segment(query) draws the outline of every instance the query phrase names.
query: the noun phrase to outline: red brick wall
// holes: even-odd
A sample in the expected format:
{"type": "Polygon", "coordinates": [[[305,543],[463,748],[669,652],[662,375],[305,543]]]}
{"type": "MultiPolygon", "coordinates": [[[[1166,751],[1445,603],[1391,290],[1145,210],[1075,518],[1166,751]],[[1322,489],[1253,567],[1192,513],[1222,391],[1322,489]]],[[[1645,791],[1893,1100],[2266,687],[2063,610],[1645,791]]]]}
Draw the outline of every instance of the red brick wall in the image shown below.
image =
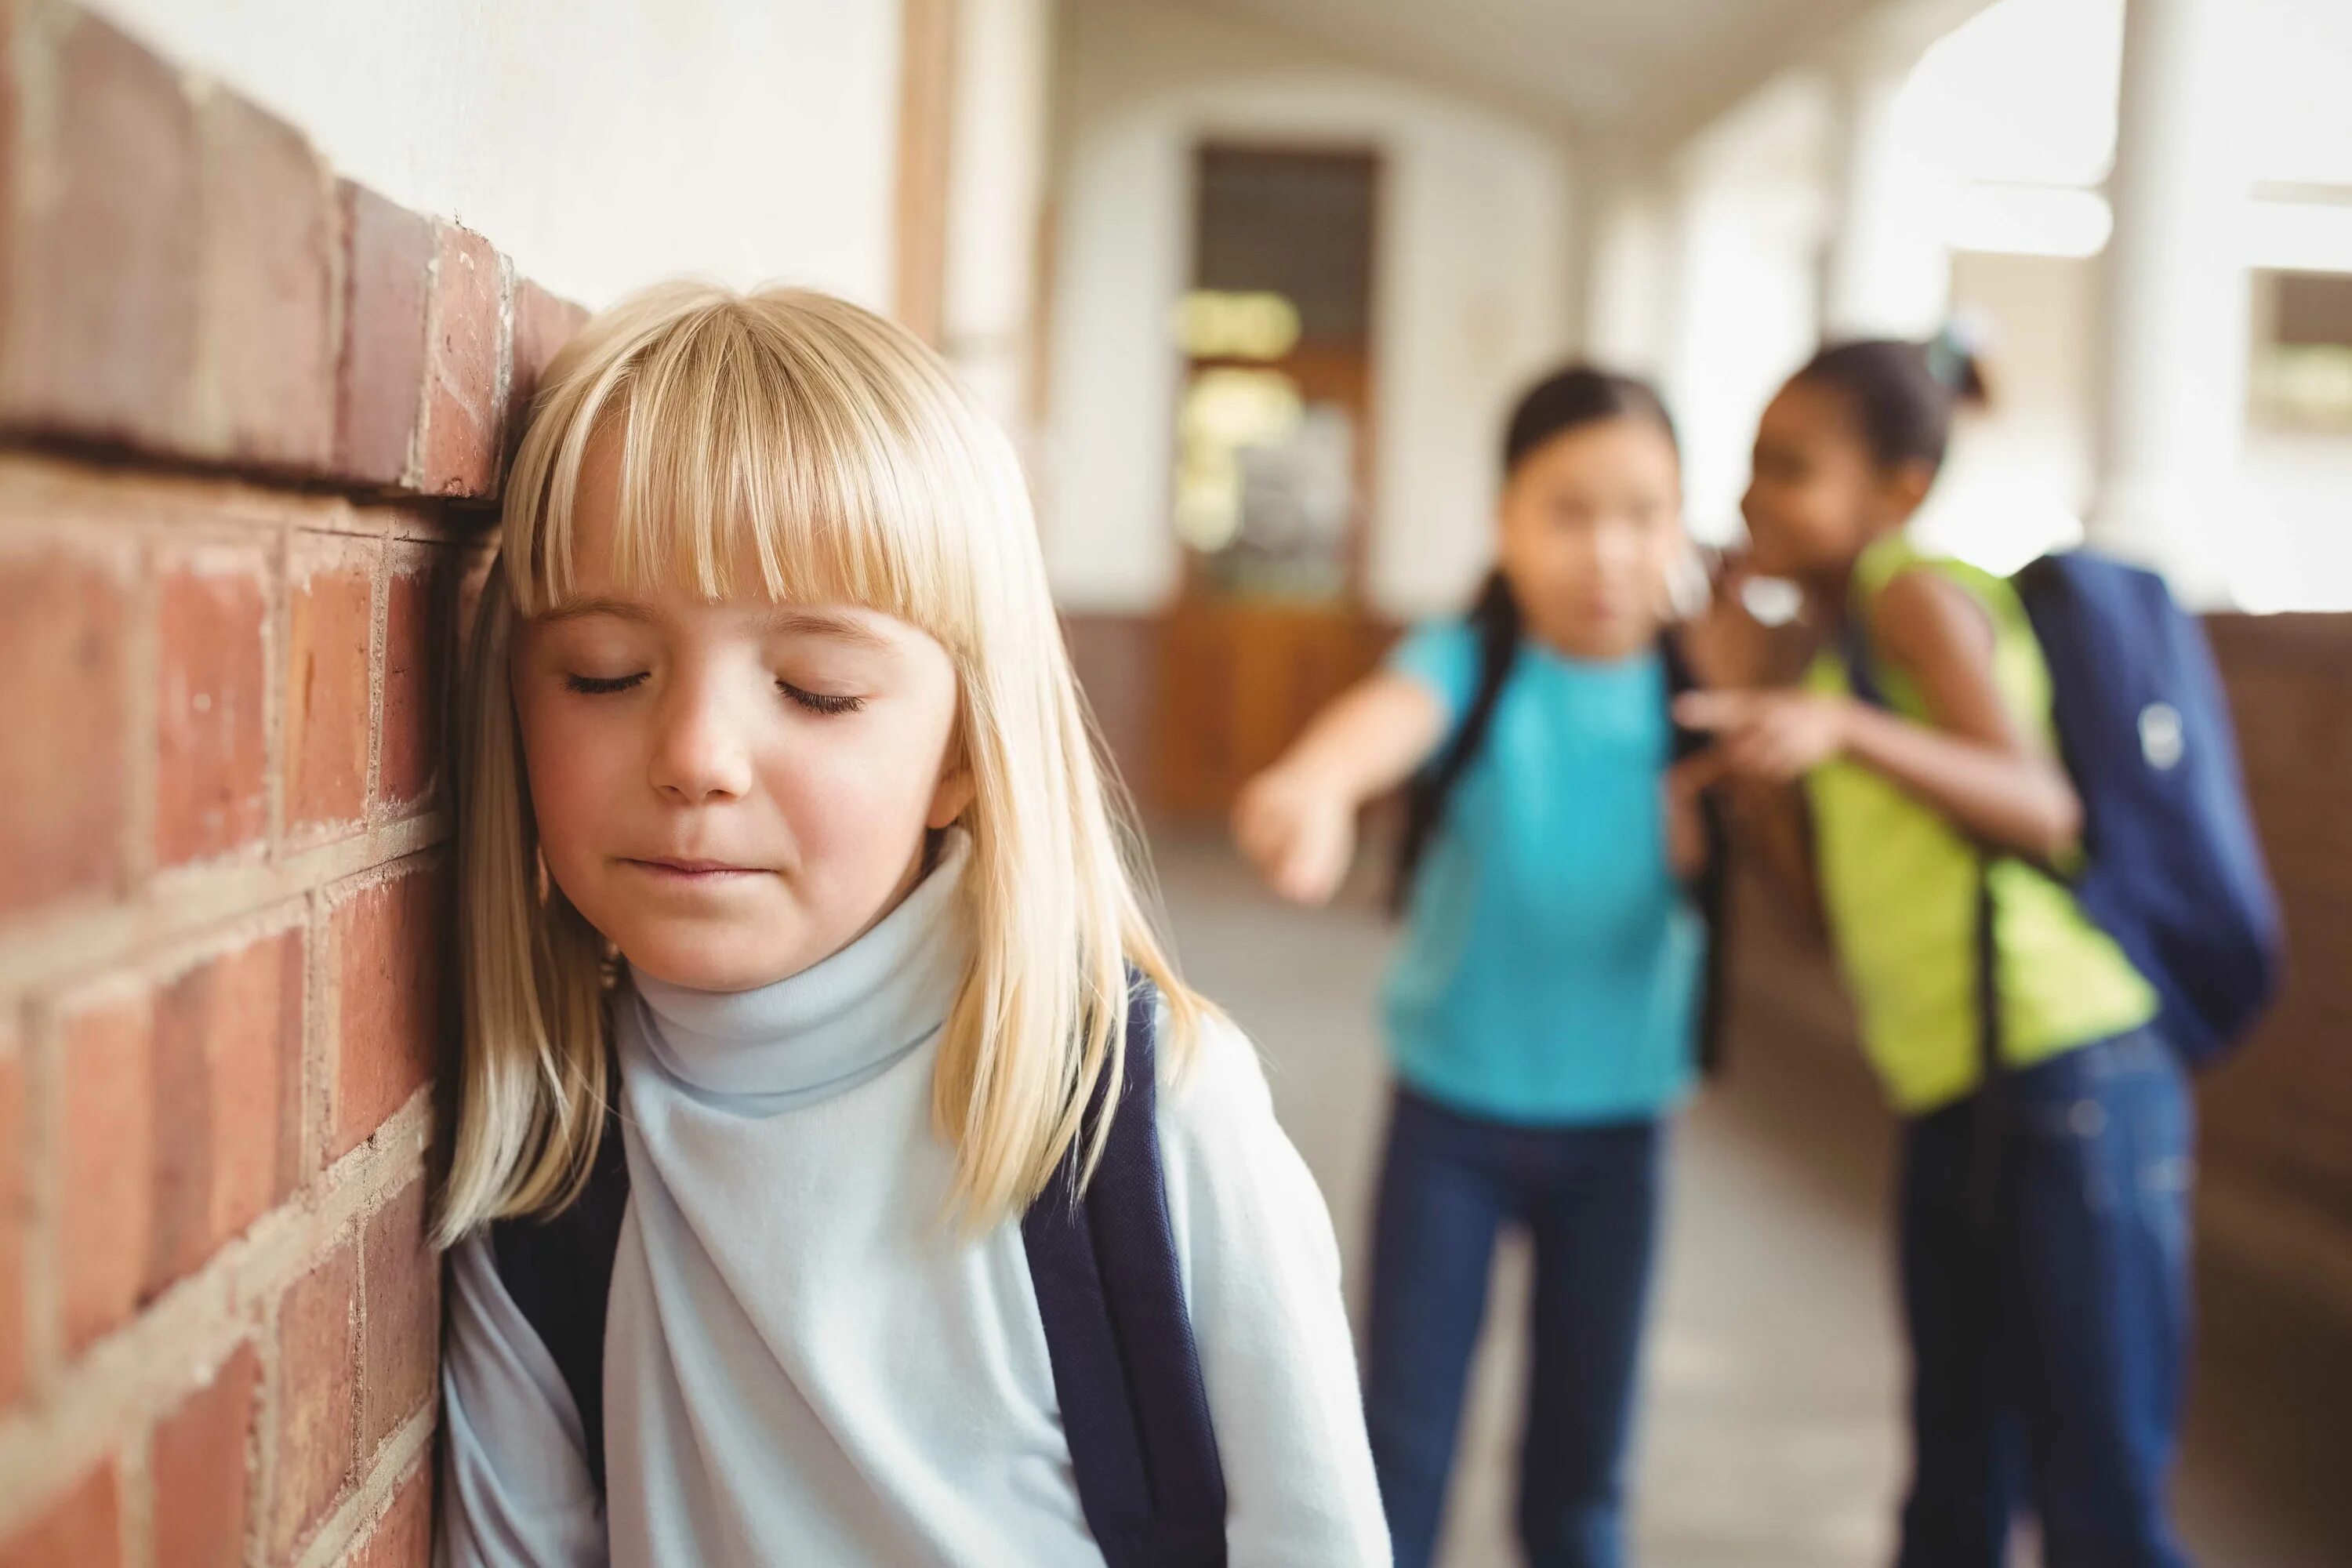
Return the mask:
{"type": "Polygon", "coordinates": [[[445,1043],[448,793],[441,729],[462,580],[485,553],[508,416],[580,312],[521,279],[486,239],[334,179],[299,133],[229,92],[192,80],[110,26],[67,5],[0,0],[0,1567],[427,1562],[439,1268],[422,1248],[434,1069],[445,1043]]]}

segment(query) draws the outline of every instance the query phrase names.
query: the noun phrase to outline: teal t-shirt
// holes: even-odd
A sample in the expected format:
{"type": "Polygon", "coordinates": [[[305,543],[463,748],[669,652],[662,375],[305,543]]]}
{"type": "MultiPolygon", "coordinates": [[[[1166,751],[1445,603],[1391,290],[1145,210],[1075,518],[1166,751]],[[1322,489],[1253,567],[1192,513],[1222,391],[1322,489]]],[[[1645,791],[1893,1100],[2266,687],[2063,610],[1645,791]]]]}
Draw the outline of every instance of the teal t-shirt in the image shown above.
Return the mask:
{"type": "MultiPolygon", "coordinates": [[[[1480,750],[1454,785],[1425,850],[1410,901],[1407,936],[1385,989],[1386,1021],[1398,1071],[1409,1088],[1468,1113],[1521,1123],[1587,1123],[1648,1118],[1673,1107],[1688,1087],[1706,932],[1667,862],[1661,783],[1673,748],[1665,669],[1654,651],[1612,662],[1568,658],[1530,641],[1522,643],[1480,750]]],[[[1478,658],[1475,631],[1459,620],[1423,627],[1399,645],[1389,665],[1430,688],[1458,725],[1475,691],[1478,658]]]]}

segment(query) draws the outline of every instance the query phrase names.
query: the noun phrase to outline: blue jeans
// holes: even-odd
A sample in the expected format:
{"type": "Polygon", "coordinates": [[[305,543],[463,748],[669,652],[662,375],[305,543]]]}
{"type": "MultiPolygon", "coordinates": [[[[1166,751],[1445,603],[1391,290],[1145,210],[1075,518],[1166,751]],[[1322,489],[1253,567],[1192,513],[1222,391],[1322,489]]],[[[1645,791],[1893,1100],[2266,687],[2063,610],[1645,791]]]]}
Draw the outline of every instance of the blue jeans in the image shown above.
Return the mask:
{"type": "Polygon", "coordinates": [[[1396,1095],[1377,1208],[1366,1402],[1372,1451],[1399,1568],[1423,1568],[1435,1552],[1467,1373],[1483,1316],[1493,1247],[1505,1222],[1526,1226],[1533,1244],[1532,1353],[1519,1477],[1517,1529],[1528,1563],[1541,1568],[1612,1568],[1622,1561],[1625,1458],[1657,1214],[1662,1129],[1657,1121],[1591,1126],[1533,1128],[1489,1121],[1449,1110],[1400,1087],[1396,1095]]]}
{"type": "Polygon", "coordinates": [[[2168,1521],[2164,1494],[2175,1443],[2189,1333],[2189,1219],[2193,1110],[2181,1068],[2160,1035],[2149,1028],[2080,1048],[2007,1076],[1996,1090],[2000,1126],[1989,1198],[1981,1179],[1974,1100],[1917,1118],[1906,1131],[1900,1214],[1900,1275],[1915,1365],[1910,1405],[1916,1469],[1904,1513],[1899,1568],[1999,1568],[2013,1515],[2027,1500],[2039,1519],[2047,1568],[2186,1568],[2168,1521]]]}

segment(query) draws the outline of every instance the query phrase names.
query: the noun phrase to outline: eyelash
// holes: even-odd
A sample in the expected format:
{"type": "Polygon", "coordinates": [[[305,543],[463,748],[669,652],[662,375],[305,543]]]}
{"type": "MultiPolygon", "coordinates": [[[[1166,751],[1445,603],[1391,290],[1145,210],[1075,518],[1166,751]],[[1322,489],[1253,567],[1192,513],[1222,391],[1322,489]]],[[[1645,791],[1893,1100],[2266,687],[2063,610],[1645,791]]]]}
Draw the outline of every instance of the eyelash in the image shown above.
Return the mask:
{"type": "Polygon", "coordinates": [[[572,675],[566,677],[567,689],[586,695],[604,695],[621,692],[635,687],[646,679],[645,671],[621,678],[607,679],[572,675]]]}
{"type": "Polygon", "coordinates": [[[825,715],[840,715],[858,711],[864,705],[865,700],[859,697],[824,694],[810,692],[781,680],[776,685],[793,702],[814,712],[825,715]]]}
{"type": "MultiPolygon", "coordinates": [[[[796,704],[814,712],[832,716],[858,711],[865,704],[864,698],[810,692],[781,679],[775,683],[779,690],[796,704]]],[[[609,679],[571,675],[566,677],[567,689],[583,695],[610,695],[631,689],[646,679],[646,673],[642,671],[625,677],[609,679]]]]}

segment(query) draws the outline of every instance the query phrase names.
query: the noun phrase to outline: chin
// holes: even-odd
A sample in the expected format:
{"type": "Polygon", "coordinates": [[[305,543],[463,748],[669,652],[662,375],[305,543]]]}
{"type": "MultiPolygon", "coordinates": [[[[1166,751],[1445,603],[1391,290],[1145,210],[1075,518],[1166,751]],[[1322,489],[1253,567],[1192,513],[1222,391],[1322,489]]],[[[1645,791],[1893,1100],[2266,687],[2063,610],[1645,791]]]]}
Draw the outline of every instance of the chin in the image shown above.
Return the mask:
{"type": "Polygon", "coordinates": [[[633,968],[664,982],[689,989],[719,993],[754,990],[787,978],[810,966],[812,959],[772,942],[754,946],[714,940],[710,932],[697,931],[661,931],[642,932],[615,942],[633,968]]]}

